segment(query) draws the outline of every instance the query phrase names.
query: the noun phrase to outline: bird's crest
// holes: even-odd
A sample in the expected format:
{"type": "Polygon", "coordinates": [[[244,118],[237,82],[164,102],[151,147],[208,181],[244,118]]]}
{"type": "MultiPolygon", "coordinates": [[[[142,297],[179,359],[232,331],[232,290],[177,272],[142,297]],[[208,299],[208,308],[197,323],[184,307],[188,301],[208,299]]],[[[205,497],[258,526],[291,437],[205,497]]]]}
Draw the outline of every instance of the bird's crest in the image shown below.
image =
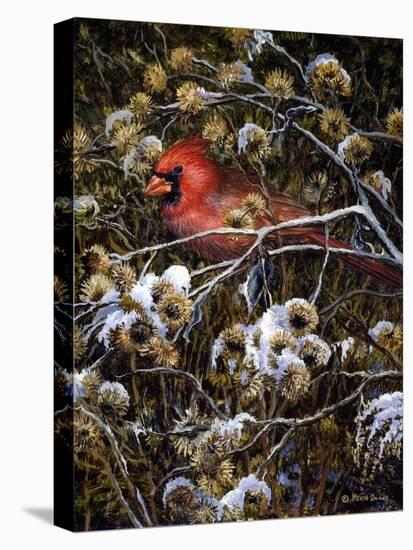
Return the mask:
{"type": "Polygon", "coordinates": [[[176,163],[184,164],[187,161],[192,161],[196,158],[203,157],[205,152],[210,146],[212,142],[209,140],[199,137],[192,137],[177,143],[168,149],[162,156],[158,164],[157,170],[162,172],[164,168],[168,169],[176,163]]]}

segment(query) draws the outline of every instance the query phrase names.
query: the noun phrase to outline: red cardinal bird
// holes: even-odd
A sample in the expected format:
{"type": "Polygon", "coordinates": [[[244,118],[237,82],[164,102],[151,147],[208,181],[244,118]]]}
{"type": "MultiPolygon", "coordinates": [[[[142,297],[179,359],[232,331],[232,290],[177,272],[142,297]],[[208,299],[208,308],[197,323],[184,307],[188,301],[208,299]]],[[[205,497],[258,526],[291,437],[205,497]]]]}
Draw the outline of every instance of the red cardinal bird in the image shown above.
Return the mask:
{"type": "MultiPolygon", "coordinates": [[[[248,194],[260,192],[250,183],[258,180],[248,177],[249,183],[240,169],[221,166],[206,156],[205,152],[212,143],[198,136],[176,143],[164,153],[157,164],[153,176],[145,190],[145,196],[162,198],[162,216],[169,230],[179,239],[204,231],[224,227],[224,217],[230,212],[240,208],[241,203],[248,194]]],[[[236,239],[223,235],[212,235],[188,242],[186,246],[209,260],[219,261],[237,258],[246,252],[253,241],[255,237],[240,237],[236,239]]],[[[401,282],[401,273],[377,260],[343,255],[342,260],[390,286],[399,286],[401,282]]],[[[312,215],[302,205],[298,204],[289,195],[275,191],[270,185],[268,189],[272,209],[277,223],[312,215]]],[[[324,245],[324,229],[320,226],[290,228],[279,232],[283,244],[311,244],[324,245]]],[[[273,225],[274,221],[269,214],[262,213],[254,219],[255,228],[273,225]]],[[[350,245],[334,238],[329,238],[329,247],[352,249],[350,245]]],[[[275,246],[279,246],[279,241],[274,233],[266,239],[275,246]]]]}

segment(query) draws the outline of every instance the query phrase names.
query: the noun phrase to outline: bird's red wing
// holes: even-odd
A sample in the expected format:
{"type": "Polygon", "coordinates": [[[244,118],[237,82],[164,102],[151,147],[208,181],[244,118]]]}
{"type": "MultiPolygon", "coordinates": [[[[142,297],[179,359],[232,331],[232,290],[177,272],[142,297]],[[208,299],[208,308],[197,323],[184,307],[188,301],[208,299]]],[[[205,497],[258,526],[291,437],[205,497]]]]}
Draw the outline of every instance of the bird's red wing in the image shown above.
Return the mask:
{"type": "MultiPolygon", "coordinates": [[[[219,190],[220,194],[219,207],[220,215],[223,221],[226,214],[235,209],[239,209],[243,200],[249,193],[257,193],[262,196],[260,189],[258,177],[253,176],[249,176],[247,182],[245,177],[241,172],[232,170],[229,172],[225,172],[226,177],[221,181],[226,182],[221,185],[219,190]]],[[[270,211],[255,216],[254,220],[256,229],[263,227],[297,219],[304,217],[311,216],[311,213],[303,206],[299,204],[290,196],[284,193],[278,192],[271,184],[267,189],[270,201],[270,211]]],[[[321,226],[312,226],[311,228],[307,227],[296,227],[280,232],[283,241],[290,241],[299,238],[305,239],[311,230],[317,234],[323,234],[321,226]]],[[[273,239],[278,238],[274,233],[273,239]]]]}

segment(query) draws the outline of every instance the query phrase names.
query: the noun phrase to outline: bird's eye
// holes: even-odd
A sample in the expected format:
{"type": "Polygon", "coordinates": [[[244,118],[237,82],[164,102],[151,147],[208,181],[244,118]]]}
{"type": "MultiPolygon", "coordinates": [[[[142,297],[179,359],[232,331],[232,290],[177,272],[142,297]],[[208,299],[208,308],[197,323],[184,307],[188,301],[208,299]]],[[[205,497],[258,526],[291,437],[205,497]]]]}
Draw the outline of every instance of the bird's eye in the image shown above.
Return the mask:
{"type": "Polygon", "coordinates": [[[181,174],[183,170],[183,167],[180,165],[178,165],[174,167],[173,172],[176,174],[181,174]]]}

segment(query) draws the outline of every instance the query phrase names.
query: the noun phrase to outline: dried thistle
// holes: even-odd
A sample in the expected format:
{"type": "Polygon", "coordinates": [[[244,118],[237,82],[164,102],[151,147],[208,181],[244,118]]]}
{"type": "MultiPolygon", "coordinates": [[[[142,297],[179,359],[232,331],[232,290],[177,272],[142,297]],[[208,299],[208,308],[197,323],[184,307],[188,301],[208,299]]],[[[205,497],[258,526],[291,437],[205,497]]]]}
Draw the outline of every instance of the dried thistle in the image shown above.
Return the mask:
{"type": "Polygon", "coordinates": [[[323,367],[327,365],[331,355],[331,351],[327,343],[315,335],[311,335],[311,336],[303,338],[301,344],[298,355],[300,357],[311,372],[316,373],[323,367]]]}
{"type": "Polygon", "coordinates": [[[161,92],[165,90],[167,85],[167,76],[164,70],[160,65],[155,64],[146,68],[144,75],[144,85],[150,92],[157,93],[161,92]]]}
{"type": "Polygon", "coordinates": [[[270,144],[269,139],[265,130],[259,126],[253,123],[247,123],[239,130],[238,145],[238,151],[239,153],[243,152],[255,159],[261,159],[268,155],[270,148],[270,144]]]}
{"type": "Polygon", "coordinates": [[[114,284],[112,280],[107,276],[100,273],[96,273],[82,283],[80,291],[81,292],[79,297],[82,302],[97,302],[101,300],[105,294],[114,289],[114,284]]]}
{"type": "Polygon", "coordinates": [[[109,421],[124,417],[128,413],[130,397],[127,391],[123,385],[117,382],[109,382],[107,381],[102,383],[98,392],[98,403],[102,416],[109,421]]]}
{"type": "Polygon", "coordinates": [[[288,366],[278,386],[278,393],[290,403],[295,404],[304,398],[308,394],[311,379],[310,372],[306,367],[294,364],[288,366]]]}
{"type": "Polygon", "coordinates": [[[69,296],[68,287],[66,283],[56,275],[54,277],[54,299],[55,301],[64,302],[68,300],[69,296]]]}
{"type": "Polygon", "coordinates": [[[171,68],[177,71],[186,71],[191,69],[193,61],[192,60],[192,52],[185,47],[180,47],[172,50],[171,52],[169,61],[171,68]]]}
{"type": "Polygon", "coordinates": [[[59,146],[59,150],[63,155],[63,159],[57,163],[56,167],[59,172],[66,171],[71,173],[74,171],[80,174],[85,172],[88,173],[93,172],[96,168],[96,164],[85,155],[90,149],[92,144],[92,140],[84,127],[79,124],[75,124],[73,128],[68,129],[63,136],[59,146]]]}
{"type": "Polygon", "coordinates": [[[225,329],[220,333],[220,337],[222,341],[222,354],[226,359],[241,355],[245,353],[245,346],[246,340],[245,333],[239,325],[232,325],[234,326],[225,329]]]}
{"type": "Polygon", "coordinates": [[[83,256],[85,258],[87,266],[92,274],[98,272],[105,274],[110,270],[111,262],[107,250],[101,244],[95,244],[85,250],[83,256]]]}
{"type": "Polygon", "coordinates": [[[152,338],[158,336],[159,332],[157,328],[148,317],[144,315],[140,315],[132,324],[129,328],[123,325],[119,325],[111,331],[109,338],[111,343],[114,347],[127,352],[135,351],[145,353],[152,338]]]}
{"type": "Polygon", "coordinates": [[[319,122],[321,130],[325,134],[329,137],[335,140],[339,141],[344,139],[348,132],[350,120],[349,118],[345,116],[344,111],[340,108],[326,108],[319,116],[319,122]]]}
{"type": "Polygon", "coordinates": [[[243,46],[246,40],[251,36],[251,32],[249,29],[237,28],[234,28],[230,29],[230,39],[234,46],[238,47],[238,48],[243,46]]]}
{"type": "Polygon", "coordinates": [[[309,72],[309,85],[318,98],[323,98],[327,97],[332,93],[345,97],[349,97],[352,93],[351,82],[351,78],[334,57],[330,56],[319,56],[318,60],[311,64],[309,72]]]}
{"type": "Polygon", "coordinates": [[[137,278],[136,271],[128,262],[123,262],[118,264],[113,265],[111,271],[111,276],[115,282],[118,288],[123,292],[129,292],[136,283],[137,278]]]}
{"type": "MultiPolygon", "coordinates": [[[[239,209],[229,211],[224,217],[223,222],[223,227],[231,228],[236,229],[254,229],[254,222],[251,216],[244,211],[239,209]]],[[[237,240],[240,236],[235,234],[228,236],[233,240],[237,240]]]]}
{"type": "Polygon", "coordinates": [[[391,352],[400,352],[402,348],[403,342],[403,338],[402,331],[400,325],[395,325],[391,322],[389,325],[385,325],[379,333],[376,340],[378,345],[383,348],[391,352]]]}
{"type": "Polygon", "coordinates": [[[114,130],[111,141],[111,145],[115,146],[119,155],[122,157],[126,156],[129,153],[137,146],[141,138],[142,128],[140,124],[134,123],[128,124],[122,123],[114,130]]]}
{"type": "Polygon", "coordinates": [[[294,78],[285,71],[277,68],[266,76],[265,85],[270,92],[273,96],[280,100],[286,100],[294,95],[294,78]]]}
{"type": "Polygon", "coordinates": [[[197,85],[197,83],[191,81],[187,81],[182,84],[177,90],[176,95],[179,105],[180,110],[190,113],[194,114],[204,109],[205,90],[197,85]]]}
{"type": "Polygon", "coordinates": [[[286,348],[290,348],[292,351],[295,347],[295,339],[291,333],[287,331],[280,328],[276,328],[271,335],[269,339],[268,344],[269,349],[272,353],[276,355],[280,355],[286,348]]]}
{"type": "Polygon", "coordinates": [[[215,143],[221,143],[224,139],[228,132],[228,126],[226,120],[221,116],[215,113],[212,118],[205,124],[202,134],[205,139],[209,139],[215,143]]]}
{"type": "Polygon", "coordinates": [[[162,367],[173,368],[177,366],[179,362],[179,353],[173,344],[158,337],[152,337],[149,341],[146,347],[141,350],[141,354],[146,356],[153,361],[156,366],[162,367]]]}
{"type": "Polygon", "coordinates": [[[403,138],[403,110],[401,109],[394,108],[389,114],[387,118],[386,123],[387,132],[392,135],[403,138]]]}
{"type": "Polygon", "coordinates": [[[102,435],[101,431],[92,418],[87,415],[81,410],[79,411],[75,411],[73,425],[73,432],[74,438],[73,442],[74,446],[74,450],[76,454],[87,453],[101,446],[102,439],[102,435]]]}
{"type": "Polygon", "coordinates": [[[217,80],[223,84],[223,86],[227,87],[241,76],[242,76],[243,72],[242,68],[235,63],[223,63],[219,68],[218,72],[216,76],[217,80]]]}
{"type": "Polygon", "coordinates": [[[267,208],[265,199],[260,193],[252,192],[253,193],[248,193],[245,197],[241,202],[241,209],[245,212],[247,212],[253,216],[255,216],[267,212],[267,208]]]}
{"type": "Polygon", "coordinates": [[[317,326],[319,321],[316,307],[303,299],[292,299],[284,305],[287,307],[289,324],[291,328],[296,336],[302,336],[313,332],[317,326]]]}
{"type": "Polygon", "coordinates": [[[371,156],[373,147],[371,143],[367,138],[356,133],[346,137],[338,146],[338,155],[342,158],[349,164],[360,165],[371,156]]]}
{"type": "Polygon", "coordinates": [[[167,327],[167,328],[173,332],[187,324],[191,318],[193,307],[192,301],[182,294],[175,291],[169,291],[158,301],[157,309],[160,319],[167,327]]]}
{"type": "Polygon", "coordinates": [[[143,92],[138,92],[129,98],[128,109],[134,116],[136,120],[140,121],[152,112],[153,108],[151,96],[143,92]]]}
{"type": "Polygon", "coordinates": [[[76,362],[80,360],[85,354],[87,350],[87,340],[86,336],[81,328],[76,325],[74,328],[73,337],[73,351],[74,357],[76,362]]]}

